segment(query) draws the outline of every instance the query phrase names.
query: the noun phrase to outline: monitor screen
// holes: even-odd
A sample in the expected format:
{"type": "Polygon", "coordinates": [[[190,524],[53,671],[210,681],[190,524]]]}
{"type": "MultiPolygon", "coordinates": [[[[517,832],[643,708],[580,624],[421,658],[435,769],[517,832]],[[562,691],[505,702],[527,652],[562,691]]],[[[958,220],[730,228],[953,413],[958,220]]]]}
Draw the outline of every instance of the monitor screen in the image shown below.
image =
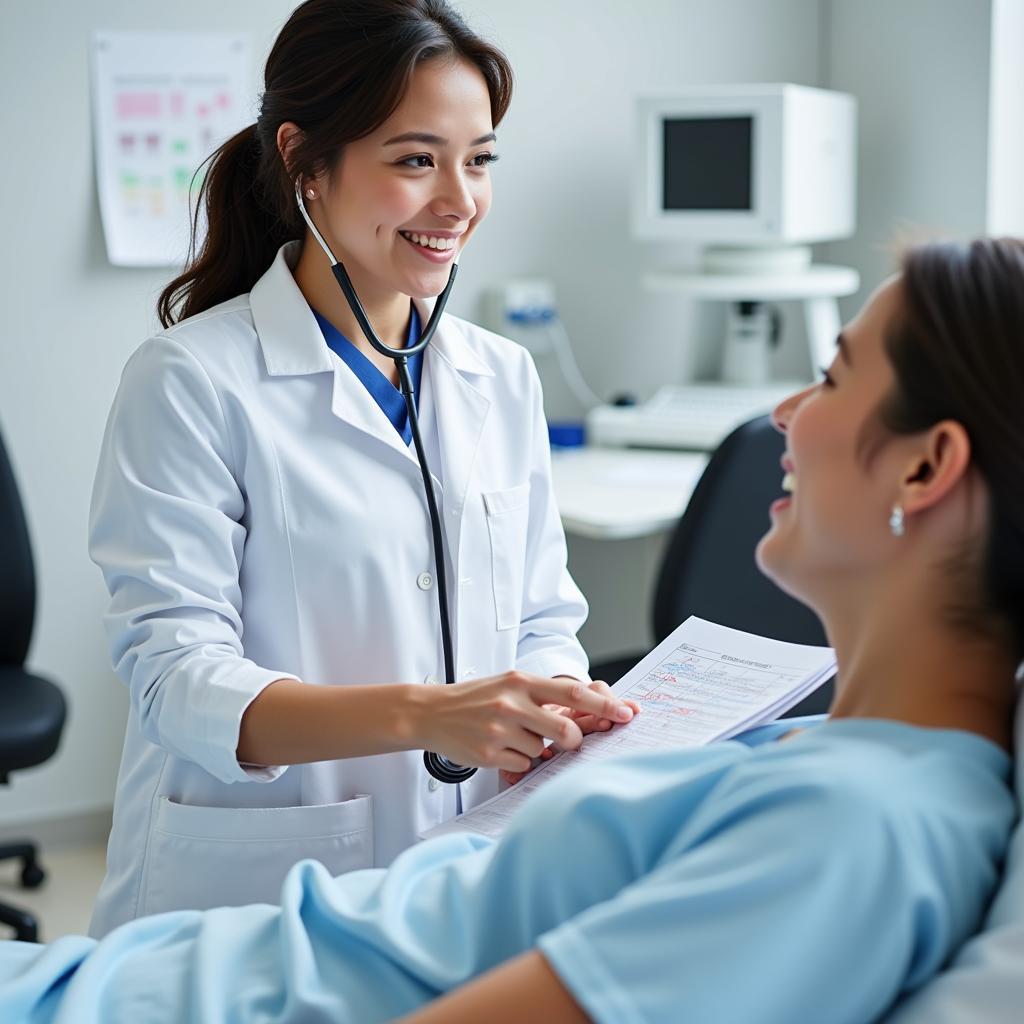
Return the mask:
{"type": "Polygon", "coordinates": [[[663,122],[663,209],[667,211],[750,211],[752,207],[752,148],[753,118],[748,116],[701,118],[665,118],[663,122]]]}

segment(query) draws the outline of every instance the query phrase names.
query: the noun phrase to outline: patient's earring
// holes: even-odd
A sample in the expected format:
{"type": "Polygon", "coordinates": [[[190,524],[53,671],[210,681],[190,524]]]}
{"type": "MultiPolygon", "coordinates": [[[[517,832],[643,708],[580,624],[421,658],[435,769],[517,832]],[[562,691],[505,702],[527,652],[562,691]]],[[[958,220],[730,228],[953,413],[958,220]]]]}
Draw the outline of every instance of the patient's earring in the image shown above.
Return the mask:
{"type": "Polygon", "coordinates": [[[306,191],[306,195],[308,199],[312,200],[316,198],[316,194],[314,188],[308,188],[306,191]]]}
{"type": "Polygon", "coordinates": [[[904,511],[901,504],[897,503],[893,505],[889,520],[890,531],[894,537],[902,537],[905,532],[904,511]]]}

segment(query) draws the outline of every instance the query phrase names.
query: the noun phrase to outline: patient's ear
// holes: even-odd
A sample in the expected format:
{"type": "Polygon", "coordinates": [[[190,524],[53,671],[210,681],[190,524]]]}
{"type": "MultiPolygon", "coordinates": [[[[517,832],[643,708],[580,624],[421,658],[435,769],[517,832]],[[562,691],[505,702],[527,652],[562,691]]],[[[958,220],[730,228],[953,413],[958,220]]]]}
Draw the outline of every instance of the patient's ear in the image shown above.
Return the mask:
{"type": "Polygon", "coordinates": [[[969,437],[961,424],[952,420],[942,420],[925,433],[920,445],[907,465],[901,479],[900,502],[906,515],[911,515],[934,506],[954,490],[965,477],[970,466],[971,448],[969,437]]]}

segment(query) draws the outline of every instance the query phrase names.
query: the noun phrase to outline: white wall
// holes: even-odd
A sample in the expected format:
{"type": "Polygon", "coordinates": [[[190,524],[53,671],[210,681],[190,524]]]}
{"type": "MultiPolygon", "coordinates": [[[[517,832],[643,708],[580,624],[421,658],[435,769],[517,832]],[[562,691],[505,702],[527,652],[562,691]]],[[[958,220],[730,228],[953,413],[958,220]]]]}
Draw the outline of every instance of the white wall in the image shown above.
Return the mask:
{"type": "MultiPolygon", "coordinates": [[[[87,502],[102,428],[121,366],[156,323],[152,306],[170,271],[114,269],[107,263],[98,216],[90,139],[88,42],[95,29],[246,29],[254,40],[253,93],[269,44],[293,5],[287,0],[182,0],[172,5],[145,0],[92,0],[86,3],[9,4],[0,36],[0,87],[5,101],[4,134],[8,155],[0,170],[0,219],[9,233],[0,253],[3,320],[0,335],[0,418],[29,512],[41,594],[30,666],[58,680],[69,697],[70,718],[61,752],[48,766],[16,775],[11,789],[0,792],[0,824],[84,812],[109,805],[121,745],[126,699],[109,666],[101,624],[105,594],[99,574],[86,557],[87,502]]],[[[471,0],[462,7],[473,23],[507,49],[519,75],[512,112],[501,129],[494,213],[462,263],[453,311],[476,317],[481,287],[514,274],[543,274],[554,279],[584,372],[602,393],[626,387],[643,393],[685,364],[684,311],[671,301],[643,294],[638,283],[642,269],[672,260],[671,250],[631,242],[626,232],[632,96],[698,81],[785,80],[813,83],[817,76],[817,0],[636,0],[628,6],[606,0],[471,0]]],[[[622,595],[624,612],[606,608],[609,644],[641,641],[646,632],[646,591],[653,548],[640,545],[637,553],[620,547],[610,559],[620,567],[614,579],[592,573],[586,583],[622,595]]],[[[583,552],[579,572],[587,577],[589,554],[583,552]]]]}
{"type": "Polygon", "coordinates": [[[828,260],[857,267],[862,276],[862,291],[840,303],[844,316],[853,315],[867,294],[895,269],[894,245],[926,236],[970,237],[985,232],[987,207],[991,16],[991,0],[823,0],[822,85],[853,93],[858,99],[858,229],[854,238],[822,247],[828,260]]]}

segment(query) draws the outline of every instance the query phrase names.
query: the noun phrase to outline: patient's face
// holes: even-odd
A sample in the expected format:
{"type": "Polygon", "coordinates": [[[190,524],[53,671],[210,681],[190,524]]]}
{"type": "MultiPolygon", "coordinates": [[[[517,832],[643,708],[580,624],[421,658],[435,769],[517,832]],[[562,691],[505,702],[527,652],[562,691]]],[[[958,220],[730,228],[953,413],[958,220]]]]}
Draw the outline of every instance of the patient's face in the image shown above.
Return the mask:
{"type": "Polygon", "coordinates": [[[843,330],[837,354],[821,382],[787,399],[774,412],[775,425],[786,435],[785,467],[791,492],[771,507],[771,526],[757,548],[758,566],[784,589],[822,612],[819,598],[863,582],[892,559],[894,542],[888,523],[905,464],[897,438],[886,440],[875,450],[869,441],[886,436],[877,424],[877,407],[894,383],[894,375],[883,346],[884,332],[899,303],[899,281],[895,278],[878,289],[858,316],[843,330]]]}

